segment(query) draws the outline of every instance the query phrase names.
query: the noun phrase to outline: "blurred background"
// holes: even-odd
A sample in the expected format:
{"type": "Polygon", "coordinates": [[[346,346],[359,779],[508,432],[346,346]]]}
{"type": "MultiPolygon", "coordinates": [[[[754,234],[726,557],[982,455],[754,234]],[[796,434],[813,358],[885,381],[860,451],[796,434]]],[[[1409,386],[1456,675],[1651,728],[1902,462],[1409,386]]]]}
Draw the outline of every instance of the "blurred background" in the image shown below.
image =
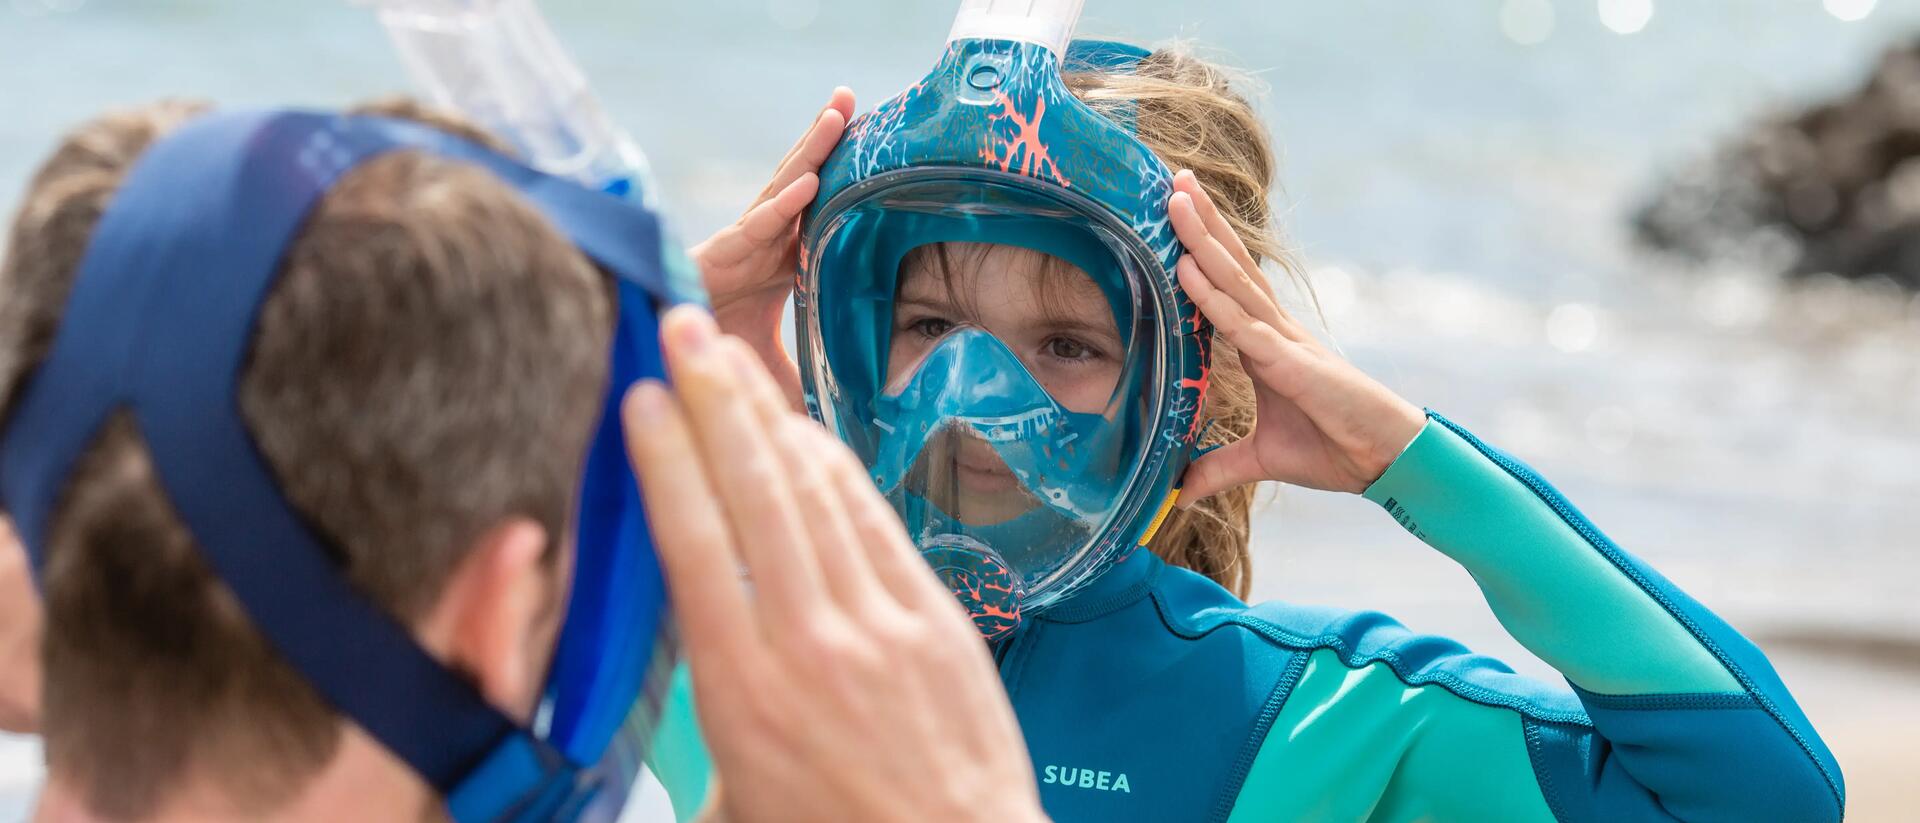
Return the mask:
{"type": "MultiPolygon", "coordinates": [[[[1920,4],[1887,0],[1458,0],[1442,3],[1089,0],[1080,32],[1157,44],[1176,37],[1249,72],[1280,147],[1288,231],[1303,253],[1333,341],[1393,387],[1535,465],[1611,535],[1760,642],[1844,765],[1853,820],[1913,819],[1920,740],[1920,348],[1920,76],[1920,4]]],[[[865,107],[917,79],[935,58],[956,4],[881,0],[736,0],[682,4],[546,0],[543,5],[616,117],[647,148],[684,237],[695,240],[734,218],[837,83],[853,86],[865,107]]],[[[371,12],[337,0],[0,0],[0,211],[11,212],[31,170],[63,130],[107,106],[197,95],[228,104],[341,104],[408,86],[371,12]]],[[[1554,676],[1501,632],[1468,576],[1359,498],[1279,489],[1255,517],[1255,597],[1382,609],[1421,631],[1452,635],[1533,675],[1554,676]]],[[[0,737],[0,820],[26,815],[40,775],[34,741],[0,737]]]]}

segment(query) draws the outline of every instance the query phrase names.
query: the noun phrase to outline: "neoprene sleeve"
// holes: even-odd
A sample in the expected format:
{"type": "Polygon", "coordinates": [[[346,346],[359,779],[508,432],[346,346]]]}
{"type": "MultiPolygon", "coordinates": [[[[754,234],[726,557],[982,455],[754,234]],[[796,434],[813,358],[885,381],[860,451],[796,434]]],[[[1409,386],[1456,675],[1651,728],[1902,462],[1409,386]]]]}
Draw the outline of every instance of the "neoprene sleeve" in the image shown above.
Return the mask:
{"type": "Polygon", "coordinates": [[[1282,617],[1312,653],[1255,759],[1230,820],[1474,819],[1816,821],[1840,818],[1844,791],[1838,766],[1756,647],[1658,574],[1618,548],[1531,470],[1435,414],[1428,425],[1366,494],[1422,540],[1461,563],[1476,579],[1498,619],[1518,641],[1568,677],[1572,690],[1524,680],[1499,663],[1438,638],[1415,635],[1378,614],[1356,612],[1311,629],[1295,613],[1282,617]]]}
{"type": "MultiPolygon", "coordinates": [[[[1221,730],[1248,738],[1251,762],[1235,767],[1228,749],[1201,771],[1246,770],[1214,815],[1233,821],[1352,820],[1633,820],[1826,821],[1840,818],[1844,791],[1837,764],[1757,648],[1644,564],[1622,551],[1531,470],[1436,415],[1367,494],[1417,537],[1465,566],[1508,631],[1574,685],[1534,681],[1444,638],[1413,634],[1384,615],[1272,603],[1247,608],[1209,581],[1174,569],[1155,578],[1145,607],[1155,631],[1187,638],[1215,637],[1232,626],[1294,661],[1272,688],[1271,724],[1221,730]]],[[[684,674],[677,678],[652,756],[682,820],[690,818],[705,795],[708,767],[684,674]]],[[[1138,608],[1081,624],[1082,638],[1021,663],[1030,672],[1053,658],[1114,652],[1091,645],[1140,643],[1138,608]]],[[[1180,670],[1186,658],[1141,660],[1143,683],[1192,684],[1195,677],[1243,678],[1235,667],[1180,670]]],[[[1165,718],[1135,718],[1142,730],[1157,722],[1206,723],[1213,714],[1169,692],[1165,718]]],[[[1027,677],[1015,708],[1059,705],[1043,690],[1078,680],[1057,677],[1027,677]]],[[[1084,727],[1054,729],[1029,726],[1029,745],[1059,750],[1050,735],[1087,733],[1084,727]]],[[[1152,761],[1163,741],[1144,731],[1125,762],[1152,761]]],[[[1136,798],[1144,799],[1153,773],[1135,770],[1136,798]]],[[[1037,630],[1062,643],[1064,625],[1037,630]]],[[[1152,704],[1152,694],[1132,694],[1127,705],[1152,704]]],[[[1077,819],[1064,800],[1049,811],[1077,819]]]]}

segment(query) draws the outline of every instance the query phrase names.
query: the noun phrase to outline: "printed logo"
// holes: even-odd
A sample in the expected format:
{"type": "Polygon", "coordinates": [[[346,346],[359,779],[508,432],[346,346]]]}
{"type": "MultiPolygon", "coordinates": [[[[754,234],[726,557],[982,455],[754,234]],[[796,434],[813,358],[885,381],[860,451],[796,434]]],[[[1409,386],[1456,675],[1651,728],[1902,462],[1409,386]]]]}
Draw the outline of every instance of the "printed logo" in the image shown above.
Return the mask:
{"type": "Polygon", "coordinates": [[[1399,504],[1395,498],[1389,497],[1385,502],[1385,507],[1391,516],[1413,535],[1424,541],[1426,536],[1423,530],[1419,528],[1415,520],[1405,507],[1399,504]]]}
{"type": "Polygon", "coordinates": [[[1057,785],[1102,791],[1131,793],[1130,785],[1127,774],[1072,767],[1046,765],[1043,770],[1042,785],[1057,785]]]}

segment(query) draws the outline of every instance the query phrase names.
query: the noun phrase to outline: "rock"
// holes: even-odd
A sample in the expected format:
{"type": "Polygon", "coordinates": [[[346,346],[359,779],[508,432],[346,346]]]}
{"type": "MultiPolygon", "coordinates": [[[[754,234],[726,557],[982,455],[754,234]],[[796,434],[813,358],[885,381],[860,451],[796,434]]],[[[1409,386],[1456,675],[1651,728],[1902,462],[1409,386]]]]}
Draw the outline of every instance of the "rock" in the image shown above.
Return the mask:
{"type": "Polygon", "coordinates": [[[1730,261],[1788,274],[1832,273],[1851,278],[1882,276],[1920,290],[1920,38],[1885,53],[1861,88],[1798,112],[1765,118],[1719,149],[1709,161],[1677,173],[1632,217],[1636,236],[1645,245],[1695,261],[1730,261]]]}

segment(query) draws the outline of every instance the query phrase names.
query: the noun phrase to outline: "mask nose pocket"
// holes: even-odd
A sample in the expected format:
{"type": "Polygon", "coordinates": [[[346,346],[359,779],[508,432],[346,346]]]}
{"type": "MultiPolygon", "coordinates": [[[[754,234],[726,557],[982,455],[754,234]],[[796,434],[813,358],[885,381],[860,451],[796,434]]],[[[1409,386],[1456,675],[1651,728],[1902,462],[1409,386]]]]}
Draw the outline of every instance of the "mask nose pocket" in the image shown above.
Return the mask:
{"type": "Polygon", "coordinates": [[[997,449],[1041,437],[1064,421],[1065,413],[1006,345],[989,333],[965,327],[942,339],[897,385],[875,400],[873,425],[884,433],[872,471],[876,483],[884,492],[898,488],[944,428],[963,429],[997,449]]]}

